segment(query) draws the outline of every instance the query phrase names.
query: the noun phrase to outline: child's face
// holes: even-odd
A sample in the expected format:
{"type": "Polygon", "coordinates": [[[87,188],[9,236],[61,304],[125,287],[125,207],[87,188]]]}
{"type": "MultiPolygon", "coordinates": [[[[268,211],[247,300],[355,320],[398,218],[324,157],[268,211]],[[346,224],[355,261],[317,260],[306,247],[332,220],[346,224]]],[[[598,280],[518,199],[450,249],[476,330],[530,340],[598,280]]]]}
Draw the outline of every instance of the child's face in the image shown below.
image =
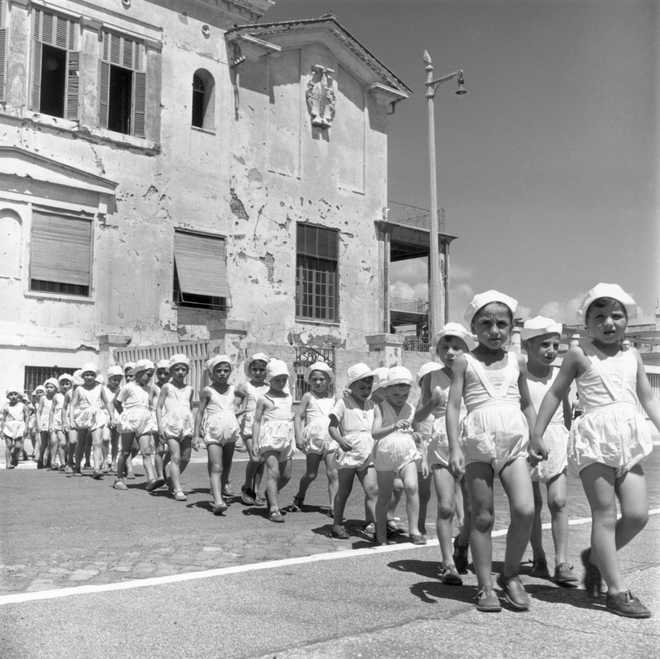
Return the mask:
{"type": "Polygon", "coordinates": [[[526,350],[528,358],[528,362],[544,366],[548,366],[554,361],[557,356],[559,349],[560,338],[558,334],[547,334],[526,340],[526,350]]]}
{"type": "Polygon", "coordinates": [[[264,383],[266,376],[266,368],[267,366],[265,362],[261,360],[256,360],[251,363],[250,368],[250,374],[252,379],[260,383],[264,383]]]}
{"type": "Polygon", "coordinates": [[[158,384],[161,385],[165,383],[169,380],[169,369],[161,367],[156,370],[156,379],[158,384]]]}
{"type": "Polygon", "coordinates": [[[133,371],[131,368],[127,368],[124,372],[124,377],[126,382],[131,382],[134,378],[133,371]]]}
{"type": "Polygon", "coordinates": [[[288,377],[287,375],[278,375],[270,378],[270,388],[274,390],[279,392],[283,391],[287,383],[288,377]]]}
{"type": "Polygon", "coordinates": [[[472,322],[472,328],[477,337],[479,344],[489,350],[496,351],[505,348],[510,336],[511,328],[511,312],[506,305],[496,302],[487,305],[478,311],[472,322]]]}
{"type": "Polygon", "coordinates": [[[351,384],[349,388],[350,392],[355,398],[363,401],[367,399],[370,395],[373,384],[373,377],[366,377],[351,384]]]}
{"type": "Polygon", "coordinates": [[[411,386],[407,384],[396,384],[391,386],[386,387],[384,392],[385,400],[391,405],[399,409],[406,401],[410,392],[411,386]]]}
{"type": "Polygon", "coordinates": [[[56,391],[56,387],[52,384],[51,385],[50,383],[45,385],[46,395],[50,398],[54,395],[56,391]]]}
{"type": "Polygon", "coordinates": [[[375,390],[372,390],[371,395],[371,397],[372,401],[377,402],[375,403],[380,402],[384,400],[385,399],[384,390],[382,387],[375,390]]]}
{"type": "Polygon", "coordinates": [[[174,364],[170,369],[170,374],[173,379],[178,382],[182,382],[188,374],[189,369],[187,365],[183,364],[174,364]]]}
{"type": "Polygon", "coordinates": [[[89,371],[82,373],[83,382],[85,387],[88,388],[92,387],[96,385],[96,373],[89,371]]]}
{"type": "Polygon", "coordinates": [[[139,372],[135,377],[137,383],[143,386],[147,384],[152,378],[154,373],[154,369],[148,369],[139,372]]]}
{"type": "Polygon", "coordinates": [[[310,389],[313,393],[318,394],[324,394],[328,391],[329,380],[326,374],[320,371],[313,371],[310,375],[309,379],[310,389]]]}
{"type": "Polygon", "coordinates": [[[67,392],[72,388],[72,382],[69,380],[63,379],[60,383],[60,387],[61,393],[65,394],[67,392]]]}
{"type": "Polygon", "coordinates": [[[224,362],[222,362],[214,366],[212,375],[213,377],[213,381],[218,384],[226,384],[231,373],[231,365],[224,362]]]}
{"type": "Polygon", "coordinates": [[[122,377],[121,375],[113,375],[108,378],[108,384],[111,389],[117,389],[120,385],[122,377]]]}
{"type": "Polygon", "coordinates": [[[450,367],[458,356],[468,351],[465,343],[460,338],[452,336],[443,336],[438,343],[436,351],[438,356],[444,364],[450,367]]]}
{"type": "Polygon", "coordinates": [[[7,398],[10,405],[14,405],[18,402],[19,398],[19,394],[16,392],[8,392],[7,394],[7,398]]]}
{"type": "Polygon", "coordinates": [[[614,344],[623,340],[625,331],[627,326],[627,318],[625,310],[621,303],[611,298],[599,298],[592,303],[587,310],[586,323],[587,330],[590,337],[599,342],[605,344],[614,344]]]}

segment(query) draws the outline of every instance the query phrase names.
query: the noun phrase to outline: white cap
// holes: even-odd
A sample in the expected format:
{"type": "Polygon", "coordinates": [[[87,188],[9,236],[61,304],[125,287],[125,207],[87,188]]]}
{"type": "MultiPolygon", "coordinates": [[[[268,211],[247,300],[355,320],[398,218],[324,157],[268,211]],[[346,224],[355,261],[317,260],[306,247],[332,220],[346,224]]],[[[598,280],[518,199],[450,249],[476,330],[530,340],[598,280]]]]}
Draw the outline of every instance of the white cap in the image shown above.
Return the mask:
{"type": "Polygon", "coordinates": [[[156,364],[156,369],[164,369],[169,370],[170,364],[170,360],[168,359],[160,359],[156,364]]]}
{"type": "Polygon", "coordinates": [[[137,376],[137,374],[148,370],[154,370],[154,364],[151,360],[145,359],[139,359],[134,365],[132,370],[134,375],[137,376]]]}
{"type": "Polygon", "coordinates": [[[578,311],[578,316],[586,321],[586,313],[590,305],[596,300],[600,298],[611,298],[621,303],[625,308],[629,318],[634,317],[637,312],[637,304],[633,298],[617,284],[603,283],[601,282],[588,291],[578,311]]]}
{"type": "Polygon", "coordinates": [[[123,371],[121,366],[116,364],[111,366],[110,366],[107,371],[107,377],[109,378],[115,376],[123,376],[123,371]]]}
{"type": "Polygon", "coordinates": [[[48,385],[50,385],[56,388],[57,389],[59,385],[58,381],[56,378],[52,377],[46,380],[43,384],[44,388],[48,385]]]}
{"type": "Polygon", "coordinates": [[[81,373],[80,374],[81,376],[85,373],[89,372],[94,373],[95,377],[98,373],[98,370],[96,365],[92,362],[88,362],[80,369],[81,373]]]}
{"type": "Polygon", "coordinates": [[[255,361],[261,361],[267,365],[270,359],[268,355],[262,352],[257,352],[248,358],[245,363],[244,368],[246,375],[250,376],[250,370],[251,364],[255,361]]]}
{"type": "Polygon", "coordinates": [[[346,387],[350,387],[354,383],[360,380],[370,377],[374,377],[374,372],[370,368],[370,367],[363,363],[358,363],[351,366],[347,369],[347,380],[346,387]]]}
{"type": "Polygon", "coordinates": [[[442,364],[435,362],[430,361],[423,364],[419,369],[417,375],[417,382],[420,383],[423,378],[430,373],[443,368],[442,364]]]}
{"type": "Polygon", "coordinates": [[[76,385],[82,385],[83,381],[81,375],[82,377],[82,371],[81,369],[77,369],[73,374],[73,384],[76,385]]]}
{"type": "Polygon", "coordinates": [[[280,376],[284,375],[289,376],[288,368],[285,362],[281,360],[273,358],[267,364],[267,378],[270,379],[280,376]]]}
{"type": "Polygon", "coordinates": [[[557,334],[561,335],[563,326],[559,323],[549,318],[538,315],[525,321],[520,331],[521,339],[525,341],[532,338],[549,334],[557,334]]]}
{"type": "Polygon", "coordinates": [[[479,310],[490,303],[497,302],[501,303],[508,307],[511,311],[512,315],[514,315],[518,305],[517,300],[505,294],[493,289],[475,295],[469,304],[465,314],[465,319],[468,327],[471,327],[472,320],[479,310]]]}
{"type": "Polygon", "coordinates": [[[209,374],[212,374],[214,367],[221,363],[227,363],[231,367],[231,361],[228,355],[220,354],[222,355],[216,355],[207,360],[205,366],[209,374]]]}
{"type": "Polygon", "coordinates": [[[334,374],[330,366],[324,362],[318,361],[310,365],[306,370],[304,378],[305,382],[308,383],[312,372],[317,371],[323,372],[328,378],[331,383],[334,377],[334,374]]]}
{"type": "Polygon", "coordinates": [[[169,360],[169,369],[173,368],[175,365],[180,364],[190,367],[190,361],[187,355],[182,353],[178,353],[171,356],[169,360]]]}
{"type": "Polygon", "coordinates": [[[71,374],[67,373],[62,373],[57,379],[60,384],[64,381],[66,381],[73,382],[73,378],[71,374]]]}
{"type": "Polygon", "coordinates": [[[40,393],[45,393],[45,389],[44,389],[43,385],[37,385],[32,393],[32,395],[36,395],[40,393]]]}
{"type": "Polygon", "coordinates": [[[389,369],[386,367],[378,367],[372,371],[372,373],[374,380],[372,388],[372,393],[380,389],[384,388],[387,384],[388,377],[389,373],[389,369]]]}
{"type": "Polygon", "coordinates": [[[413,381],[413,377],[409,369],[403,366],[394,366],[389,369],[387,382],[385,384],[386,387],[402,384],[411,385],[413,381]]]}
{"type": "Polygon", "coordinates": [[[18,388],[14,387],[10,387],[6,390],[6,394],[7,396],[11,393],[16,393],[20,395],[22,392],[18,388]]]}
{"type": "Polygon", "coordinates": [[[467,330],[462,324],[455,322],[447,322],[433,338],[433,345],[434,351],[437,351],[437,346],[440,340],[441,339],[448,336],[458,338],[466,344],[468,351],[472,351],[476,347],[477,343],[472,333],[467,330]]]}

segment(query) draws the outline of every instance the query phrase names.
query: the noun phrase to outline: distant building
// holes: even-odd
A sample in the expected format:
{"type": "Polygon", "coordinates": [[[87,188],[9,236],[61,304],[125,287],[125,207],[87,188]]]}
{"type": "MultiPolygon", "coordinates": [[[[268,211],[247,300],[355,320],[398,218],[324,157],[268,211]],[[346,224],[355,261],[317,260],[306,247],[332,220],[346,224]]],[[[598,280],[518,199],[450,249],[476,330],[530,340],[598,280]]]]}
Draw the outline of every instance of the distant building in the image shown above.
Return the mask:
{"type": "Polygon", "coordinates": [[[274,23],[260,22],[271,0],[137,0],[125,1],[55,0],[0,0],[0,298],[3,302],[0,330],[3,363],[0,388],[16,382],[28,389],[57,369],[69,369],[91,359],[103,366],[145,351],[156,356],[196,341],[198,362],[205,350],[229,352],[239,363],[249,349],[264,349],[301,364],[318,353],[331,358],[338,346],[347,362],[381,350],[390,326],[388,260],[418,254],[428,240],[428,225],[406,226],[386,217],[388,114],[411,90],[332,17],[274,23]]]}

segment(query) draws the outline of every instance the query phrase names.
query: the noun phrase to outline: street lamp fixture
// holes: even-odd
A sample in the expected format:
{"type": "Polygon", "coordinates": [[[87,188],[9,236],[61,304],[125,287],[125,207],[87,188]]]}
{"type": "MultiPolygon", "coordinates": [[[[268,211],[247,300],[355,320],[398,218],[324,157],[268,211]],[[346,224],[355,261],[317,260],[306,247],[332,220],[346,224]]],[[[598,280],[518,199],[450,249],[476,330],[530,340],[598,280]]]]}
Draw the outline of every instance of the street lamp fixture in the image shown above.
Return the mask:
{"type": "Polygon", "coordinates": [[[465,84],[463,70],[460,69],[434,80],[433,73],[433,65],[430,54],[425,50],[423,56],[426,74],[425,89],[425,96],[427,100],[430,197],[429,256],[429,311],[428,316],[429,338],[432,340],[448,317],[446,300],[442,299],[444,289],[441,285],[440,276],[438,240],[439,223],[438,218],[435,130],[434,107],[434,98],[437,87],[445,82],[456,79],[458,87],[455,93],[460,96],[468,93],[465,84]]]}

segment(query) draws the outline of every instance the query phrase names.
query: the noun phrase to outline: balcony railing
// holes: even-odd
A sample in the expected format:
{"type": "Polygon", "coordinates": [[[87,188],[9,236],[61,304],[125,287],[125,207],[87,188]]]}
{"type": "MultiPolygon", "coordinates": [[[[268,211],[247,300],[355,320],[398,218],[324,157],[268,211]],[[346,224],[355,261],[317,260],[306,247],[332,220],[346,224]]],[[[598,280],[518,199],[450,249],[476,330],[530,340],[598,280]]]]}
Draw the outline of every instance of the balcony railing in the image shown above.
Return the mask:
{"type": "Polygon", "coordinates": [[[416,298],[408,298],[396,296],[392,296],[390,299],[390,310],[411,313],[428,314],[428,302],[424,300],[416,298]]]}

